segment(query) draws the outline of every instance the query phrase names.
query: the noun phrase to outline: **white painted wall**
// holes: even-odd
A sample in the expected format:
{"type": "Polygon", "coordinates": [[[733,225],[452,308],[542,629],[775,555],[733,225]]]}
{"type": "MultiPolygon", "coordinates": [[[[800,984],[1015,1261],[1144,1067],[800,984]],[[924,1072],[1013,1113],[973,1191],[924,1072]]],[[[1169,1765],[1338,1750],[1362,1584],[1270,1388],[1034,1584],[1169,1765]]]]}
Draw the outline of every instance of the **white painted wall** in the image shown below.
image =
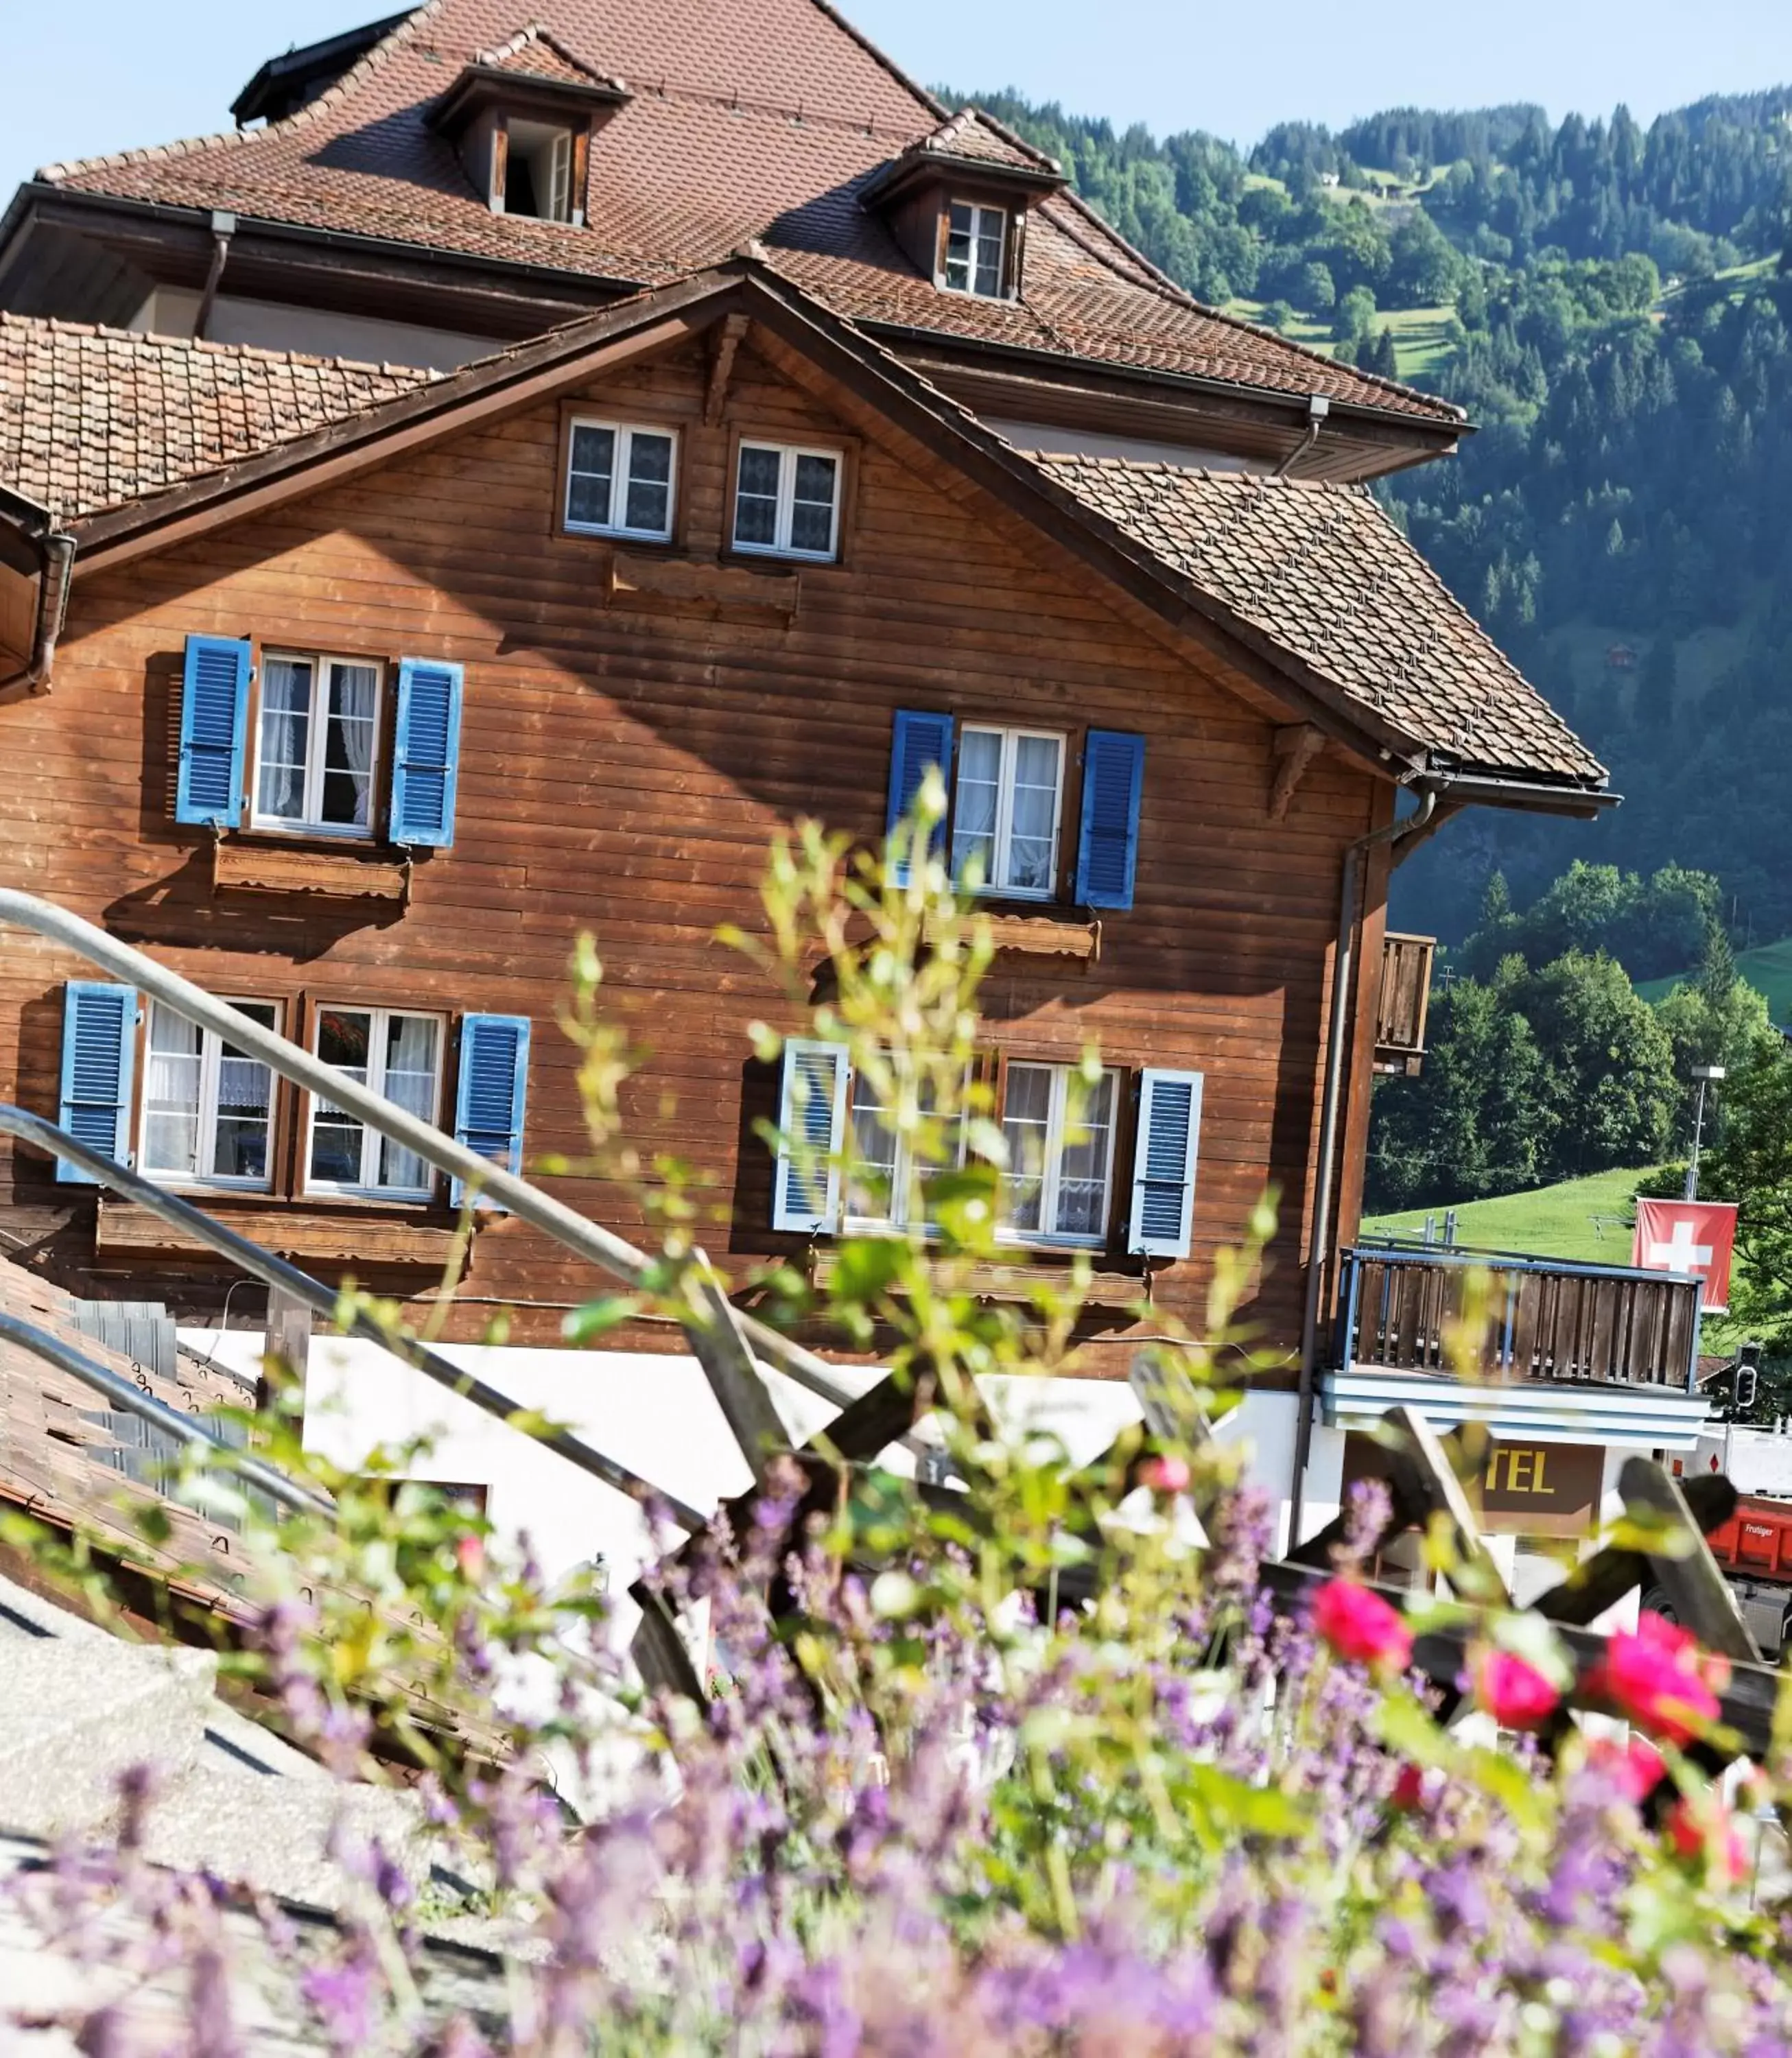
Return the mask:
{"type": "Polygon", "coordinates": [[[1773,1430],[1739,1427],[1700,1436],[1695,1456],[1687,1464],[1688,1472],[1725,1471],[1740,1492],[1784,1497],[1792,1496],[1792,1435],[1782,1435],[1773,1430]]]}
{"type": "Polygon", "coordinates": [[[1159,439],[1122,436],[1048,423],[986,416],[986,424],[1023,451],[1154,462],[1181,468],[1265,474],[1273,470],[1272,460],[1159,439]]]}
{"type": "MultiPolygon", "coordinates": [[[[494,340],[401,322],[220,294],[208,324],[208,340],[307,355],[342,357],[363,363],[391,363],[448,371],[503,347],[494,340]]],[[[193,336],[201,296],[198,290],[163,286],[152,292],[129,327],[142,332],[185,338],[193,336]]]]}
{"type": "MultiPolygon", "coordinates": [[[[654,1551],[636,1504],[369,1343],[325,1336],[313,1340],[306,1385],[306,1444],[345,1469],[359,1468],[373,1450],[429,1435],[434,1447],[411,1476],[487,1488],[489,1517],[499,1536],[512,1543],[526,1536],[550,1579],[602,1555],[619,1596],[654,1551]]],[[[644,1479],[705,1512],[749,1487],[750,1479],[696,1360],[684,1356],[519,1347],[443,1345],[440,1353],[529,1408],[538,1408],[644,1479]]],[[[1124,1381],[991,1378],[983,1390],[1003,1424],[1056,1436],[1074,1465],[1092,1462],[1139,1410],[1124,1381]]],[[[1221,1440],[1250,1447],[1249,1477],[1273,1494],[1285,1520],[1296,1412],[1293,1395],[1253,1392],[1220,1427],[1221,1440]]],[[[264,1341],[259,1330],[181,1329],[182,1343],[248,1378],[258,1375],[264,1341]]],[[[794,1440],[805,1440],[832,1417],[832,1407],[773,1373],[774,1400],[794,1440]]],[[[860,1392],[880,1376],[872,1369],[840,1368],[842,1382],[860,1392]]],[[[906,1452],[892,1450],[892,1464],[911,1464],[906,1452]]],[[[1341,1464],[1342,1433],[1320,1431],[1335,1441],[1341,1464]]]]}

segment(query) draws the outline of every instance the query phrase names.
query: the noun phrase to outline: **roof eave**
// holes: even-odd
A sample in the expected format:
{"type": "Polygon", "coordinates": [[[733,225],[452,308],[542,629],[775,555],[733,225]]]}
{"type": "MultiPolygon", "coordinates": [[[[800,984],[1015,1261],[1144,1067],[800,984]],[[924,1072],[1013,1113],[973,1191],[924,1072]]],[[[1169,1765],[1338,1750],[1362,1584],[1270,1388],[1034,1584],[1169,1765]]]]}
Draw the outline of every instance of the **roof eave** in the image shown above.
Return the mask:
{"type": "MultiPolygon", "coordinates": [[[[1230,399],[1243,396],[1295,411],[1302,427],[1308,420],[1309,392],[1153,367],[1142,367],[996,339],[966,336],[959,332],[865,316],[856,324],[875,336],[940,345],[1007,361],[1062,368],[1067,362],[1086,366],[1107,377],[1131,383],[1158,385],[1230,399]]],[[[1420,431],[1439,441],[1441,454],[1461,435],[1473,432],[1475,425],[1469,421],[1365,404],[1329,396],[1330,417],[1420,431]]]]}
{"type": "Polygon", "coordinates": [[[860,205],[873,210],[892,204],[920,184],[957,181],[968,185],[980,185],[1039,198],[1065,189],[1068,182],[1062,174],[995,160],[979,159],[948,152],[920,149],[908,150],[873,173],[859,193],[860,205]]]}
{"type": "Polygon", "coordinates": [[[634,96],[622,85],[593,80],[583,84],[475,63],[467,65],[426,114],[427,125],[447,135],[455,133],[487,105],[503,102],[572,115],[624,106],[634,96]]]}

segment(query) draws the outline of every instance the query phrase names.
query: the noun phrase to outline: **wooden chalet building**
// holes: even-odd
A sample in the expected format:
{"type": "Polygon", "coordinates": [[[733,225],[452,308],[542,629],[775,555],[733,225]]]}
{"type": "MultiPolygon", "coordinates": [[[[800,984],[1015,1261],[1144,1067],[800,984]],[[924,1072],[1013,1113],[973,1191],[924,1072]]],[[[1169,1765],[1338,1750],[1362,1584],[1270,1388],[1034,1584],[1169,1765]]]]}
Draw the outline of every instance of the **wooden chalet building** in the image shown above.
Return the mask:
{"type": "MultiPolygon", "coordinates": [[[[1273,1182],[1283,1222],[1252,1314],[1295,1368],[1357,1220],[1373,1070],[1409,1054],[1377,1047],[1387,876],[1401,850],[1469,804],[1590,815],[1608,801],[1604,772],[1361,490],[1366,479],[1449,454],[1467,426],[1456,409],[1198,306],[1096,219],[1049,162],[981,113],[940,107],[818,0],[435,0],[268,63],[236,102],[238,133],[50,168],[18,192],[0,240],[0,875],[81,912],[495,1154],[524,1165],[578,1134],[574,1052],[554,1024],[575,934],[596,932],[610,1008],[650,1055],[628,1096],[634,1141],[690,1160],[719,1196],[718,1263],[825,1248],[840,1210],[793,1193],[753,1133],[781,1104],[744,1033],[776,997],[712,940],[721,922],[752,925],[769,838],[803,814],[873,840],[931,761],[948,771],[951,852],[985,857],[1003,946],[987,991],[989,1043],[1007,1059],[1007,1123],[1044,1153],[1016,1242],[1096,1257],[1086,1370],[1125,1375],[1137,1296],[1198,1322],[1211,1255],[1273,1182]],[[1064,1074],[1092,1036],[1111,1067],[1091,1146],[1063,1146],[1064,1074]],[[1334,997],[1341,940],[1362,971],[1334,997]]],[[[0,961],[0,1095],[53,1114],[312,1265],[403,1295],[433,1287],[454,1220],[447,1191],[413,1160],[54,950],[10,932],[0,961]]],[[[1,1168],[9,1246],[57,1277],[219,1320],[228,1281],[149,1218],[20,1152],[1,1168]]],[[[481,1227],[451,1337],[514,1304],[513,1347],[548,1346],[590,1280],[518,1222],[481,1227]]],[[[569,1179],[567,1198],[625,1234],[642,1227],[622,1191],[569,1179]]],[[[672,1349],[676,1333],[643,1329],[610,1341],[629,1354],[672,1349]]],[[[836,1138],[850,1126],[853,1083],[830,1071],[836,1138]]]]}

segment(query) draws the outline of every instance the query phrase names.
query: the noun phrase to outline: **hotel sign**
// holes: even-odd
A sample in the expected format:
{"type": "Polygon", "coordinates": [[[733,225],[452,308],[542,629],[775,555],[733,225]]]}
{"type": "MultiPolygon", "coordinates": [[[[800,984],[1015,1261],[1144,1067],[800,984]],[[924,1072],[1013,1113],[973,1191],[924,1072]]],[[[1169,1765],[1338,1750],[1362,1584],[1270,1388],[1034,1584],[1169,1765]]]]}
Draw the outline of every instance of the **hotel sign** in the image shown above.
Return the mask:
{"type": "MultiPolygon", "coordinates": [[[[1602,1445],[1500,1440],[1491,1440],[1480,1476],[1464,1484],[1488,1533],[1575,1539],[1589,1533],[1595,1524],[1603,1476],[1605,1452],[1602,1445]]],[[[1353,1432],[1347,1435],[1343,1475],[1345,1492],[1358,1479],[1386,1476],[1386,1453],[1372,1436],[1353,1432]]]]}

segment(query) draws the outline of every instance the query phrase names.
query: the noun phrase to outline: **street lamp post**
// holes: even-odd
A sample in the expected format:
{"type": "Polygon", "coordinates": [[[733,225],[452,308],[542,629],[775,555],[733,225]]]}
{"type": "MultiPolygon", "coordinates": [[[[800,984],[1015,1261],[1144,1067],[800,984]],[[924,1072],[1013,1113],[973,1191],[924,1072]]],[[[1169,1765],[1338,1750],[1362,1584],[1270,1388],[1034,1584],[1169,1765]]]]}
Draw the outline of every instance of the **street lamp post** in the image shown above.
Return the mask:
{"type": "Polygon", "coordinates": [[[1686,1177],[1683,1199],[1690,1203],[1697,1198],[1698,1176],[1707,1090],[1709,1083],[1723,1081],[1726,1075],[1724,1066],[1705,1063],[1691,1067],[1691,1075],[1698,1082],[1694,1132],[1690,1162],[1686,1177]]]}

